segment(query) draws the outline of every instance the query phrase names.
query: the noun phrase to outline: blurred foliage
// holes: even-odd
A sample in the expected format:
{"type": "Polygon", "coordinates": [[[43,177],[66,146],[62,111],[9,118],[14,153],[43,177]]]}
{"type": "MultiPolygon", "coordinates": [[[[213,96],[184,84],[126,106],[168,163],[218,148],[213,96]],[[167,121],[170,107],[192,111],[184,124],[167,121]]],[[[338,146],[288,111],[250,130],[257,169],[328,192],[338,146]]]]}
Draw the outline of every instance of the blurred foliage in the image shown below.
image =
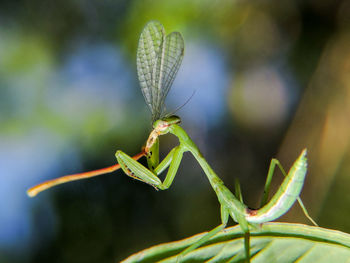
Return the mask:
{"type": "MultiPolygon", "coordinates": [[[[138,86],[135,60],[138,37],[145,23],[153,19],[161,21],[167,31],[180,31],[185,37],[185,59],[167,101],[169,111],[184,103],[195,89],[196,93],[186,106],[178,112],[183,120],[183,125],[218,174],[232,190],[237,176],[241,181],[246,203],[253,207],[258,205],[270,159],[275,156],[288,168],[302,148],[308,147],[310,168],[302,197],[311,214],[321,226],[350,232],[349,213],[345,208],[350,206],[349,180],[350,52],[350,1],[208,1],[163,1],[159,0],[147,1],[1,1],[0,16],[0,194],[1,201],[0,227],[0,262],[114,262],[150,245],[171,241],[213,228],[220,223],[218,202],[206,179],[190,155],[186,155],[173,185],[168,191],[158,192],[146,185],[131,180],[120,172],[58,187],[29,200],[25,195],[25,189],[39,182],[66,174],[100,168],[115,163],[114,153],[118,148],[130,154],[138,153],[150,130],[150,117],[138,86]]],[[[283,219],[292,222],[307,222],[297,206],[283,219]]],[[[177,143],[169,136],[160,141],[163,154],[177,143]]],[[[277,175],[276,188],[282,179],[277,175]]]]}

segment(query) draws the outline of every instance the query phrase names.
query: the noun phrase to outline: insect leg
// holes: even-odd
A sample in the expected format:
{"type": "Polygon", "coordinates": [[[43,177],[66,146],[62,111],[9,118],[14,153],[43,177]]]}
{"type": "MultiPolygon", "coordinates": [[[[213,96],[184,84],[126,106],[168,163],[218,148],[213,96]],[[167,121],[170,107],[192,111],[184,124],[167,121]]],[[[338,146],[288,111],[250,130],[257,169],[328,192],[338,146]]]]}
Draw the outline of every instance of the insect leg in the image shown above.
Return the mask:
{"type": "Polygon", "coordinates": [[[153,186],[157,188],[158,186],[162,184],[159,178],[144,166],[130,157],[130,156],[119,150],[118,150],[115,155],[118,161],[118,162],[125,173],[126,174],[131,177],[138,180],[142,181],[153,186]]]}
{"type": "Polygon", "coordinates": [[[229,217],[229,213],[227,209],[222,206],[221,207],[221,218],[222,224],[221,224],[210,231],[208,232],[197,241],[180,253],[177,258],[177,262],[182,262],[182,258],[187,254],[194,250],[203,244],[222,230],[226,227],[229,217]]]}
{"type": "Polygon", "coordinates": [[[180,146],[177,146],[169,153],[153,172],[141,164],[134,160],[129,156],[121,151],[116,151],[116,157],[124,172],[129,176],[133,178],[144,182],[153,186],[157,189],[165,190],[165,189],[169,188],[172,183],[177,171],[182,158],[183,152],[180,146]],[[169,166],[170,166],[167,174],[163,183],[158,177],[158,174],[165,170],[169,166]]]}
{"type": "MultiPolygon", "coordinates": [[[[264,190],[264,194],[261,203],[261,207],[263,207],[267,202],[270,189],[270,185],[273,177],[276,166],[280,169],[284,177],[288,176],[280,162],[276,159],[274,157],[271,161],[269,168],[268,174],[265,185],[264,190]]],[[[304,205],[300,197],[298,195],[297,200],[305,216],[311,221],[313,225],[318,226],[316,222],[312,219],[304,205]]]]}

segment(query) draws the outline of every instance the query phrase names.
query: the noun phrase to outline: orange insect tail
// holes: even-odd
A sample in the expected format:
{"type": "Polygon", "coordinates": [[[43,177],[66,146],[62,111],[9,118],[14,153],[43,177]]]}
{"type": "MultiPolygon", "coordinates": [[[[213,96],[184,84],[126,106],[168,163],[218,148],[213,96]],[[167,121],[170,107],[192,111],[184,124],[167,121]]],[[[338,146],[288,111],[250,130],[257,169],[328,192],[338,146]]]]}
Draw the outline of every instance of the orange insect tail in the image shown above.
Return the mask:
{"type": "MultiPolygon", "coordinates": [[[[68,182],[84,179],[112,172],[117,170],[120,168],[120,164],[116,164],[111,166],[100,169],[87,172],[79,173],[75,174],[67,175],[54,179],[46,181],[28,189],[26,194],[30,197],[34,197],[35,196],[39,193],[54,186],[68,182]]],[[[142,152],[132,157],[135,161],[139,159],[146,154],[143,150],[142,152]]]]}

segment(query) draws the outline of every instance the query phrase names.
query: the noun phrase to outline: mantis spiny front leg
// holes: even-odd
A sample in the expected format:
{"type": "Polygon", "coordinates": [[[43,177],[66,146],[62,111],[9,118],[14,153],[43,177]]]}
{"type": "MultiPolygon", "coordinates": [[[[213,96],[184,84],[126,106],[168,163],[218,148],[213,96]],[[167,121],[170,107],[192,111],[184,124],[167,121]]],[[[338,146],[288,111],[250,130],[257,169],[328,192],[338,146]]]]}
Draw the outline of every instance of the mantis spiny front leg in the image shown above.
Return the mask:
{"type": "Polygon", "coordinates": [[[129,176],[136,179],[144,182],[151,185],[157,189],[164,190],[170,187],[176,174],[178,168],[182,158],[183,153],[182,148],[178,146],[171,150],[164,160],[154,169],[154,172],[136,161],[122,151],[116,151],[116,157],[124,172],[129,176]],[[162,172],[162,171],[168,167],[169,165],[169,170],[163,183],[157,176],[162,172]]]}

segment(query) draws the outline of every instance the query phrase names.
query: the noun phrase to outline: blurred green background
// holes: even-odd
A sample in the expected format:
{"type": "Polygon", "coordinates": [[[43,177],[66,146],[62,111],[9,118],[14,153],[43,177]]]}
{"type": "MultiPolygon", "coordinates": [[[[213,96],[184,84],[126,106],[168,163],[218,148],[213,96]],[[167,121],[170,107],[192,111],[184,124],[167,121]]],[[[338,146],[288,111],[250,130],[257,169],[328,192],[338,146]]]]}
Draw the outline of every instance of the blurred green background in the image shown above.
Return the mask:
{"type": "MultiPolygon", "coordinates": [[[[116,0],[74,1],[2,1],[0,5],[0,262],[116,262],[141,249],[157,244],[176,240],[211,229],[220,223],[219,205],[215,195],[203,173],[191,155],[186,153],[171,189],[164,191],[156,191],[150,186],[131,179],[120,172],[58,186],[31,199],[26,196],[26,189],[42,181],[67,174],[91,170],[114,164],[117,148],[133,155],[139,152],[151,129],[150,116],[139,88],[136,71],[136,51],[139,34],[147,21],[156,19],[163,23],[167,32],[180,31],[185,38],[185,58],[166,102],[168,112],[182,105],[195,90],[194,98],[177,113],[182,117],[184,127],[217,173],[232,190],[235,177],[240,179],[246,204],[257,208],[271,157],[277,157],[287,169],[305,146],[309,151],[309,171],[302,194],[305,205],[320,226],[350,232],[350,150],[350,1],[211,1],[207,0],[177,1],[120,1],[116,0]]],[[[281,221],[308,223],[296,205],[281,221]]],[[[170,135],[161,138],[162,157],[178,142],[170,135]]],[[[281,182],[281,174],[277,173],[275,187],[281,182]]]]}

